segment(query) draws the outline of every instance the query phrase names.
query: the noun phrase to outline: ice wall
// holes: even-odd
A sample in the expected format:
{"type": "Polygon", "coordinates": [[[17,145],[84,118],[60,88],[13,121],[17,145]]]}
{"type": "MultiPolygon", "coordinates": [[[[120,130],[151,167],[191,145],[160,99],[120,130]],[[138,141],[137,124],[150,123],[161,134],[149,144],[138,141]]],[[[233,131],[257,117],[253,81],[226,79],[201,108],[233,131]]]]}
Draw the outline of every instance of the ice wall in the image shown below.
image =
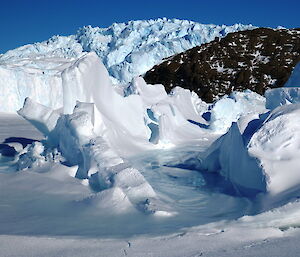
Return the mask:
{"type": "MultiPolygon", "coordinates": [[[[19,109],[27,96],[29,96],[37,101],[42,103],[47,106],[56,109],[62,107],[63,103],[62,81],[61,74],[61,65],[70,65],[63,59],[48,60],[53,66],[47,74],[38,68],[30,67],[25,66],[33,61],[27,60],[15,65],[0,65],[0,99],[1,103],[0,111],[5,112],[14,112],[19,109]]],[[[41,61],[36,61],[37,63],[41,61]]]]}
{"type": "Polygon", "coordinates": [[[200,169],[211,172],[219,172],[227,180],[231,182],[235,188],[241,195],[252,196],[262,192],[266,192],[266,178],[260,167],[258,160],[248,154],[247,143],[246,143],[237,123],[233,123],[228,132],[211,145],[204,158],[200,169]]]}

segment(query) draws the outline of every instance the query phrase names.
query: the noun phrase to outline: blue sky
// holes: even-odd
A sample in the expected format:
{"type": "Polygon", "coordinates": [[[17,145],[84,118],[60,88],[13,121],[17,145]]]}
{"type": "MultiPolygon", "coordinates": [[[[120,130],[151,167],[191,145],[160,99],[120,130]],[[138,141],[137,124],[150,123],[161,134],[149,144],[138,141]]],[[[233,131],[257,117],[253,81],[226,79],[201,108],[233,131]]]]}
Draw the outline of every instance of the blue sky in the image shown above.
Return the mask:
{"type": "Polygon", "coordinates": [[[78,28],[87,25],[103,27],[108,26],[114,22],[124,22],[131,20],[157,18],[161,17],[187,19],[197,21],[202,23],[225,24],[230,25],[234,23],[240,23],[251,24],[259,26],[276,27],[280,25],[290,28],[293,27],[300,27],[300,21],[299,16],[300,4],[300,0],[254,0],[250,1],[246,0],[225,0],[221,1],[217,0],[208,0],[204,1],[200,0],[164,0],[138,0],[124,0],[122,1],[116,0],[99,1],[93,0],[3,0],[0,3],[0,28],[1,32],[0,43],[0,53],[26,44],[45,40],[54,35],[65,35],[74,34],[78,28]]]}

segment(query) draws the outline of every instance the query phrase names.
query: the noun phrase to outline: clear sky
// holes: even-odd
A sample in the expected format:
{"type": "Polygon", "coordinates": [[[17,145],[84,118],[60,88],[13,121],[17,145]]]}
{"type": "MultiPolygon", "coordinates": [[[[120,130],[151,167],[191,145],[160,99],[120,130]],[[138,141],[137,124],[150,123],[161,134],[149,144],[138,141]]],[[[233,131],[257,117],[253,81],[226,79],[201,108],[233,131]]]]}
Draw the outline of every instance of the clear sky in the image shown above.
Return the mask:
{"type": "Polygon", "coordinates": [[[0,53],[27,44],[45,40],[49,38],[53,35],[67,35],[74,34],[78,28],[87,25],[106,27],[110,25],[114,22],[125,22],[131,20],[157,18],[163,17],[185,19],[196,21],[201,23],[224,24],[230,25],[236,23],[252,24],[257,26],[274,27],[281,25],[289,28],[296,27],[300,27],[300,0],[198,0],[122,0],[59,0],[0,0],[0,53]]]}

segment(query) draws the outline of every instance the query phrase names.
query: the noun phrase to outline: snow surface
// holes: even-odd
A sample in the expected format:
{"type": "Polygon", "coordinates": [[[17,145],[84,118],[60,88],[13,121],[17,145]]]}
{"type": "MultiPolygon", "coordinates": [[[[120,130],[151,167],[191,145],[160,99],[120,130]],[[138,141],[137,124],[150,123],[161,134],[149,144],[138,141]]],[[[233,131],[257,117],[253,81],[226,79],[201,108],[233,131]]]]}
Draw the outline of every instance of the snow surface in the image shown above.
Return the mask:
{"type": "Polygon", "coordinates": [[[102,28],[87,26],[80,29],[75,35],[67,36],[55,36],[44,42],[26,45],[8,52],[0,56],[0,102],[8,100],[6,105],[0,105],[0,111],[7,112],[14,112],[21,107],[25,98],[30,97],[36,101],[55,109],[61,108],[63,104],[64,90],[68,87],[79,94],[80,90],[81,77],[74,77],[72,72],[76,67],[76,60],[81,57],[87,52],[95,52],[104,64],[115,84],[129,82],[135,77],[143,74],[165,58],[202,44],[212,41],[217,37],[222,37],[231,32],[256,28],[251,25],[236,24],[231,26],[206,25],[190,21],[174,19],[160,19],[144,21],[131,21],[127,23],[115,23],[107,28],[102,28]],[[72,84],[67,86],[65,80],[72,84]]]}

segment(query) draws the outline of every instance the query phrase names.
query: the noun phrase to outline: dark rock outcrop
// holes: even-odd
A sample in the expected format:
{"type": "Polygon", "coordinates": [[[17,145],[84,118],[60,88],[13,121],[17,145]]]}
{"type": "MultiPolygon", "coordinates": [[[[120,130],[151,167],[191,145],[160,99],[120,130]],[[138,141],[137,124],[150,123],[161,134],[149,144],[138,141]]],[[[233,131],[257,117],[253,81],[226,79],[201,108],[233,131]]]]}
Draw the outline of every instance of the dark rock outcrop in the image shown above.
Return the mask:
{"type": "Polygon", "coordinates": [[[233,91],[238,91],[249,89],[263,95],[266,89],[280,87],[287,81],[294,67],[300,60],[300,29],[279,29],[260,28],[252,30],[232,33],[221,39],[218,38],[211,42],[191,49],[187,51],[169,58],[159,65],[155,66],[145,74],[144,79],[151,84],[164,84],[169,93],[174,87],[178,86],[192,90],[198,94],[201,99],[207,102],[212,102],[225,94],[229,94],[233,91]]]}

